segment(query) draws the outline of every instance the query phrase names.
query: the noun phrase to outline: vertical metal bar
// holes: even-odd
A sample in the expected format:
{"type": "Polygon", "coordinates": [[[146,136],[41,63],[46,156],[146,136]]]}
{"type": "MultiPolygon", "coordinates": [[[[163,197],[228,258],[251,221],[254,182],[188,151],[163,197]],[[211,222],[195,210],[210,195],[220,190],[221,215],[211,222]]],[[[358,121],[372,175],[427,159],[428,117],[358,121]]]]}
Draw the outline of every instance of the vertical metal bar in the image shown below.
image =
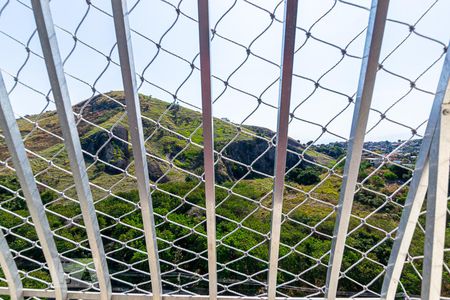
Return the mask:
{"type": "MultiPolygon", "coordinates": [[[[5,237],[1,229],[0,230],[0,264],[8,284],[11,299],[16,300],[23,300],[23,288],[17,267],[11,253],[5,237]]],[[[0,126],[6,139],[7,124],[11,123],[11,119],[6,116],[5,112],[8,112],[8,108],[12,112],[9,102],[8,95],[5,88],[2,76],[0,72],[0,126]]],[[[11,143],[7,139],[7,144],[11,143]]],[[[15,122],[14,117],[12,122],[16,123],[15,122]]]]}
{"type": "Polygon", "coordinates": [[[17,267],[11,253],[5,237],[1,229],[0,230],[0,265],[2,269],[8,284],[9,291],[9,295],[12,300],[24,300],[23,292],[23,288],[21,280],[18,271],[17,267]]]}
{"type": "Polygon", "coordinates": [[[347,233],[360,164],[364,140],[372,98],[376,77],[387,15],[389,4],[389,0],[372,0],[367,31],[364,51],[356,97],[355,109],[353,115],[351,131],[348,145],[348,149],[339,201],[337,208],[336,221],[333,237],[327,276],[326,289],[326,295],[327,299],[332,300],[336,299],[336,295],[339,277],[344,251],[347,233]]]}
{"type": "Polygon", "coordinates": [[[46,215],[45,211],[33,174],[31,166],[27,158],[27,156],[20,132],[11,106],[2,75],[0,73],[0,128],[2,129],[14,166],[16,173],[23,191],[28,208],[46,260],[56,293],[56,299],[61,300],[67,298],[67,287],[64,276],[64,272],[48,221],[46,215]]]}
{"type": "Polygon", "coordinates": [[[106,258],[101,237],[90,187],[80,143],[64,73],[48,0],[31,0],[36,23],[42,49],[52,90],[63,135],[66,149],[68,155],[76,189],[89,242],[99,283],[101,299],[105,300],[111,298],[111,285],[106,258]]]}
{"type": "Polygon", "coordinates": [[[449,85],[450,71],[450,51],[447,51],[444,63],[427,126],[418,156],[413,176],[398,228],[396,237],[391,252],[382,287],[381,296],[383,300],[389,299],[393,300],[395,295],[403,267],[419,216],[422,205],[427,191],[429,176],[429,153],[433,137],[440,117],[442,103],[450,103],[449,94],[445,95],[449,85]]]}
{"type": "Polygon", "coordinates": [[[281,63],[280,85],[279,104],[277,122],[275,165],[274,183],[272,205],[271,232],[270,237],[269,260],[268,285],[268,300],[274,300],[276,296],[278,264],[281,232],[282,212],[284,185],[288,140],[288,131],[290,108],[293,68],[295,43],[297,16],[298,4],[298,0],[285,0],[284,22],[283,29],[283,39],[281,63]]]}
{"type": "MultiPolygon", "coordinates": [[[[427,199],[426,228],[424,251],[424,258],[422,288],[421,299],[427,300],[440,299],[442,280],[443,262],[445,243],[446,215],[447,215],[447,201],[449,178],[450,152],[450,104],[443,104],[441,112],[440,121],[436,129],[429,155],[429,185],[427,199]]],[[[446,93],[450,100],[450,90],[448,89],[446,93]]]]}
{"type": "Polygon", "coordinates": [[[207,227],[208,261],[209,297],[209,299],[213,300],[217,299],[217,276],[216,253],[216,226],[215,203],[214,143],[214,137],[212,108],[211,81],[210,37],[208,0],[198,0],[199,36],[200,62],[202,105],[203,141],[205,180],[205,198],[207,227]]]}
{"type": "Polygon", "coordinates": [[[126,0],[111,0],[117,42],[123,83],[126,102],[126,106],[134,159],[139,194],[144,226],[146,246],[149,256],[149,264],[151,279],[153,300],[161,300],[162,289],[159,260],[152,202],[150,191],[150,183],[147,162],[139,98],[137,88],[131,38],[126,4],[126,0]]]}

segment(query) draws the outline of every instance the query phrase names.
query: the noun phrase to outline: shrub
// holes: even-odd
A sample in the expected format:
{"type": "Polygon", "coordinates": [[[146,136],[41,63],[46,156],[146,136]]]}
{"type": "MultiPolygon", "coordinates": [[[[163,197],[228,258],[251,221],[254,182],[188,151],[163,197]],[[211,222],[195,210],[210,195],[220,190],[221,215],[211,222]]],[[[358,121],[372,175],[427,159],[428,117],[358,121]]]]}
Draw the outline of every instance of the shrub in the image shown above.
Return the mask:
{"type": "Polygon", "coordinates": [[[385,181],[379,176],[377,175],[373,175],[369,180],[370,184],[374,186],[375,187],[380,188],[384,186],[385,185],[385,181]]]}
{"type": "Polygon", "coordinates": [[[394,181],[398,179],[398,176],[394,173],[391,171],[386,171],[383,176],[384,176],[385,179],[389,181],[394,181]]]}
{"type": "Polygon", "coordinates": [[[51,190],[47,190],[49,189],[46,190],[40,194],[43,204],[46,204],[56,199],[57,199],[57,194],[51,190]]]}
{"type": "Polygon", "coordinates": [[[405,168],[395,165],[391,165],[390,167],[389,165],[389,170],[395,174],[398,178],[406,181],[407,180],[412,176],[412,172],[405,168]]]}
{"type": "Polygon", "coordinates": [[[300,171],[299,171],[297,176],[295,177],[294,181],[299,184],[306,185],[311,185],[320,182],[320,178],[318,172],[313,169],[309,167],[305,169],[300,171]]]}
{"type": "Polygon", "coordinates": [[[356,202],[364,204],[373,207],[378,207],[382,205],[385,201],[385,199],[373,193],[363,190],[361,190],[355,194],[354,199],[356,202]]]}

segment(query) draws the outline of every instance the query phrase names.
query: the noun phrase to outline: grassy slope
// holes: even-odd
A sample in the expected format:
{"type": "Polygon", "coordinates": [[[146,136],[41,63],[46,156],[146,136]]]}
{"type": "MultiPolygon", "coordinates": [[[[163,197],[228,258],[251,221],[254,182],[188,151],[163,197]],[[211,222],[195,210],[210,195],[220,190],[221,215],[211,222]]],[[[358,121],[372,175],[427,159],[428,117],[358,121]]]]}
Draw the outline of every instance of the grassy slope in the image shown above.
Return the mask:
{"type": "MultiPolygon", "coordinates": [[[[202,154],[201,113],[179,106],[172,106],[168,103],[148,96],[140,95],[142,114],[144,118],[144,133],[147,149],[153,156],[169,161],[168,153],[175,153],[183,149],[182,154],[174,158],[174,165],[200,175],[201,169],[195,170],[191,165],[199,165],[196,161],[202,154]]],[[[27,116],[27,120],[23,119],[17,120],[23,136],[28,135],[25,144],[28,149],[48,160],[52,160],[57,165],[65,169],[69,168],[68,158],[63,148],[60,129],[56,112],[52,111],[39,115],[27,116]],[[39,127],[30,122],[37,122],[39,127]]],[[[123,92],[111,92],[95,99],[95,107],[89,103],[83,102],[75,106],[75,111],[82,113],[84,119],[77,124],[82,143],[105,129],[110,131],[116,126],[128,127],[124,109],[119,103],[124,103],[123,92]]],[[[250,140],[254,139],[255,132],[249,127],[244,127],[239,132],[236,126],[219,119],[214,119],[215,138],[215,147],[218,152],[231,141],[250,140]]],[[[112,186],[122,175],[112,175],[102,172],[95,166],[88,166],[89,173],[93,182],[105,187],[112,186]]],[[[63,177],[69,177],[52,168],[40,177],[44,181],[52,184],[55,189],[61,190],[67,187],[63,177]],[[59,181],[55,181],[55,174],[59,181]]],[[[332,164],[333,160],[328,156],[308,149],[307,154],[323,164],[332,164]]],[[[34,170],[38,172],[48,167],[47,163],[33,155],[30,155],[34,170]]],[[[184,180],[187,174],[174,170],[169,173],[169,181],[175,181],[184,180]]],[[[5,159],[7,151],[5,145],[0,143],[0,159],[5,159]]],[[[124,191],[132,188],[126,179],[120,187],[124,191]]],[[[163,171],[168,170],[169,164],[160,161],[159,165],[163,171]]],[[[132,166],[129,172],[133,172],[132,166]]]]}
{"type": "MultiPolygon", "coordinates": [[[[327,203],[336,204],[341,180],[337,175],[325,179],[326,174],[322,174],[323,183],[316,188],[290,183],[293,187],[310,193],[312,199],[307,199],[304,194],[288,188],[285,192],[284,213],[290,212],[289,218],[283,225],[282,242],[293,247],[301,240],[306,240],[296,249],[318,259],[330,245],[330,240],[323,235],[332,235],[334,220],[331,207],[327,203]],[[311,234],[307,226],[315,227],[318,233],[311,234]]],[[[183,168],[189,168],[192,164],[191,160],[201,154],[202,133],[201,128],[196,130],[202,122],[200,113],[181,107],[170,107],[169,103],[141,95],[141,108],[144,119],[144,133],[147,140],[146,146],[150,154],[168,160],[168,153],[185,148],[183,154],[174,159],[174,165],[183,168]],[[145,119],[158,120],[159,127],[153,122],[145,119]],[[169,131],[177,132],[181,137],[169,131]]],[[[223,188],[217,187],[218,214],[263,234],[270,230],[270,215],[272,179],[244,179],[234,186],[233,191],[241,196],[229,196],[223,188]]],[[[188,227],[193,227],[204,219],[204,213],[195,214],[175,196],[183,197],[191,204],[204,206],[203,190],[201,185],[197,187],[198,181],[187,182],[187,174],[173,169],[169,174],[169,182],[158,184],[159,191],[153,191],[155,212],[188,227]]],[[[129,215],[121,221],[140,227],[139,217],[133,213],[135,205],[109,196],[107,189],[133,202],[137,201],[135,195],[136,183],[129,177],[108,174],[101,171],[101,167],[88,161],[88,172],[92,183],[102,188],[92,188],[97,210],[116,217],[122,217],[125,211],[129,215]]],[[[61,136],[56,112],[47,112],[39,116],[28,116],[29,120],[38,122],[40,128],[33,129],[33,124],[23,119],[18,121],[22,134],[31,133],[26,142],[27,148],[65,169],[70,168],[61,140],[44,131],[61,136]]],[[[75,106],[77,113],[81,110],[86,121],[79,122],[79,130],[82,140],[92,137],[103,129],[111,130],[116,123],[126,128],[127,122],[122,105],[104,96],[96,99],[96,108],[84,103],[75,106]]],[[[218,236],[225,243],[240,249],[252,249],[252,254],[263,259],[267,258],[266,246],[256,246],[263,241],[261,236],[244,229],[237,230],[233,222],[221,218],[218,222],[218,236]]],[[[72,178],[36,156],[30,155],[34,171],[39,181],[76,199],[72,178]]],[[[215,118],[215,147],[219,150],[232,140],[251,140],[253,133],[251,126],[240,132],[233,125],[215,118]]],[[[391,231],[397,226],[400,210],[397,206],[375,212],[366,223],[391,231]]],[[[373,245],[375,241],[384,238],[385,234],[365,225],[349,237],[349,244],[357,249],[367,250],[367,240],[373,245]]],[[[54,212],[70,218],[80,214],[78,203],[72,201],[62,200],[53,195],[47,207],[54,212]]],[[[377,205],[371,202],[355,201],[353,212],[356,216],[365,217],[374,211],[377,205]]],[[[172,241],[184,231],[165,226],[159,227],[158,235],[172,241]]],[[[72,228],[68,230],[62,230],[58,233],[76,241],[81,241],[86,237],[80,229],[72,228]]],[[[288,258],[281,261],[282,268],[296,272],[310,265],[300,265],[288,258]]],[[[331,165],[335,162],[326,155],[310,150],[309,155],[323,164],[331,165]]],[[[48,216],[54,229],[64,227],[65,221],[52,214],[48,216]]],[[[9,185],[13,174],[2,169],[0,180],[3,185],[9,185]]],[[[421,253],[420,245],[424,238],[418,233],[412,252],[421,253]]],[[[343,263],[348,266],[359,258],[353,251],[343,263]]],[[[107,95],[123,104],[123,93],[112,92],[107,95]]],[[[20,221],[8,219],[4,216],[2,226],[10,227],[20,221]]],[[[387,253],[374,253],[370,256],[375,260],[385,260],[387,253]]],[[[106,228],[111,221],[99,216],[101,227],[106,228]]],[[[128,231],[119,235],[119,239],[128,240],[133,234],[128,231]]],[[[59,240],[60,251],[74,246],[59,240]]],[[[25,208],[11,209],[21,215],[28,215],[25,208]]],[[[0,160],[5,158],[5,147],[0,143],[0,160]]],[[[394,190],[399,185],[390,182],[384,188],[394,190]]],[[[360,221],[352,217],[351,228],[358,226],[360,221]]],[[[365,266],[376,271],[378,267],[372,263],[365,266]]],[[[282,247],[282,255],[290,252],[289,248],[282,247]]],[[[167,172],[168,166],[161,162],[161,168],[167,172]]],[[[231,187],[234,183],[223,183],[224,187],[231,187]]],[[[204,226],[194,229],[204,233],[204,226]]],[[[132,166],[127,172],[134,174],[132,166]]],[[[414,288],[415,277],[410,285],[414,288]]],[[[225,259],[219,253],[219,259],[225,259]]],[[[356,270],[362,271],[364,266],[356,270]]],[[[31,232],[29,238],[34,238],[31,232]]]]}

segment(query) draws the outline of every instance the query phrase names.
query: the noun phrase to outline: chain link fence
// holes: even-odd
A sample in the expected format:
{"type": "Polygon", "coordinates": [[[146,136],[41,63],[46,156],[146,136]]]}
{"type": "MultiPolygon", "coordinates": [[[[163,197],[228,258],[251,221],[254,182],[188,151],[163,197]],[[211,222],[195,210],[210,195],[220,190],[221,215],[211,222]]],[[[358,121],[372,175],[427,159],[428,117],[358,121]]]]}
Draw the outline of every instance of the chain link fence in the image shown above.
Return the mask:
{"type": "MultiPolygon", "coordinates": [[[[211,34],[215,139],[218,294],[237,296],[263,296],[267,294],[268,249],[271,209],[282,28],[284,2],[233,0],[211,3],[211,34]]],[[[350,126],[369,11],[369,1],[300,1],[298,22],[288,149],[277,293],[284,297],[323,297],[331,242],[350,126]]],[[[207,248],[202,147],[202,130],[196,1],[164,1],[133,0],[128,2],[149,170],[164,294],[208,295],[207,248]]],[[[402,210],[448,42],[448,20],[435,20],[437,13],[450,10],[447,0],[410,3],[406,9],[393,2],[391,10],[412,10],[405,16],[389,15],[363,155],[339,284],[339,297],[379,296],[384,273],[402,210]],[[388,135],[392,142],[369,142],[388,135]]],[[[125,106],[110,1],[74,1],[52,0],[51,5],[96,210],[114,293],[151,293],[150,276],[125,106]]],[[[0,37],[3,53],[0,65],[62,262],[70,290],[99,291],[98,282],[51,91],[29,1],[19,0],[0,0],[0,37]]],[[[0,222],[26,288],[52,289],[52,282],[4,140],[0,135],[0,222]]],[[[408,299],[420,295],[425,221],[424,211],[417,227],[400,283],[399,295],[408,299]]],[[[447,233],[442,294],[450,299],[450,246],[447,233]]]]}

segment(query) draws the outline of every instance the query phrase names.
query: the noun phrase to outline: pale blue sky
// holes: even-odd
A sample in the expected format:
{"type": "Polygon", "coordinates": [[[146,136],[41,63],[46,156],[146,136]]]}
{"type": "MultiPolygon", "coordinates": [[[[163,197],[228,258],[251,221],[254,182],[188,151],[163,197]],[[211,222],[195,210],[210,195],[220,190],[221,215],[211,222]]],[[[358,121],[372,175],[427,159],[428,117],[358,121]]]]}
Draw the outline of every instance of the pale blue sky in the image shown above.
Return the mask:
{"type": "MultiPolygon", "coordinates": [[[[257,99],[245,93],[261,97],[264,102],[276,107],[278,100],[278,84],[271,85],[280,72],[276,66],[252,55],[249,59],[229,80],[230,84],[246,93],[228,88],[214,105],[214,115],[240,123],[257,107],[257,99]]],[[[329,0],[300,0],[298,26],[302,28],[310,28],[312,24],[334,5],[333,9],[310,30],[315,37],[343,48],[367,26],[368,11],[340,2],[329,0]]],[[[112,19],[92,6],[77,32],[78,38],[89,46],[79,43],[65,65],[66,72],[92,85],[108,63],[106,58],[94,51],[91,46],[108,56],[115,41],[112,19]]],[[[255,7],[251,2],[273,12],[279,1],[259,0],[210,0],[211,28],[230,7],[234,6],[218,25],[217,33],[247,47],[272,22],[269,13],[255,7]]],[[[32,12],[22,4],[29,5],[29,0],[10,0],[0,18],[0,66],[8,88],[14,84],[10,74],[15,75],[27,57],[24,47],[4,34],[8,34],[25,44],[35,27],[32,12]]],[[[314,84],[307,80],[294,77],[291,109],[301,104],[294,113],[300,119],[324,125],[349,104],[345,97],[319,88],[307,101],[303,102],[314,89],[314,84]]],[[[414,34],[383,64],[387,69],[414,80],[443,53],[443,46],[414,34]]],[[[159,41],[164,32],[173,24],[177,16],[175,9],[169,3],[178,6],[179,1],[141,0],[130,14],[130,22],[133,29],[155,41],[159,41]]],[[[340,50],[310,38],[295,56],[295,73],[315,81],[342,58],[340,50]]],[[[146,69],[145,79],[174,94],[191,71],[189,64],[161,50],[155,61],[146,69]]],[[[190,61],[194,58],[198,51],[197,24],[181,14],[174,26],[162,39],[162,47],[190,61]]],[[[433,97],[425,93],[414,90],[387,113],[388,118],[415,128],[427,118],[433,97]]],[[[245,49],[217,36],[212,40],[212,73],[225,80],[247,57],[245,49]]],[[[450,34],[450,0],[439,0],[416,26],[417,32],[447,44],[450,34]]],[[[345,57],[339,65],[320,80],[321,86],[349,95],[355,94],[360,68],[360,59],[345,57]]],[[[383,112],[410,89],[408,82],[382,71],[378,75],[372,106],[383,112]]],[[[88,7],[84,0],[51,0],[51,6],[55,23],[71,33],[75,32],[88,7]]],[[[282,24],[274,22],[265,33],[252,44],[251,51],[257,55],[280,64],[282,24]]],[[[46,105],[45,98],[19,83],[10,96],[17,116],[40,112],[46,105]]],[[[413,24],[434,1],[424,0],[391,0],[389,18],[413,24]]],[[[32,54],[19,76],[20,81],[43,93],[50,90],[43,60],[32,54]]],[[[157,51],[155,45],[137,34],[132,34],[137,73],[142,73],[157,51]]],[[[410,138],[410,129],[384,120],[367,136],[367,140],[410,138]]],[[[408,26],[388,21],[382,52],[382,59],[409,34],[408,26]]],[[[199,73],[197,69],[177,93],[179,98],[195,106],[200,107],[200,90],[199,73]]],[[[276,129],[276,109],[262,104],[244,123],[276,129]]],[[[294,119],[290,126],[289,135],[302,141],[315,140],[321,133],[321,127],[294,119]]],[[[120,68],[111,64],[96,84],[97,91],[122,90],[120,68]]],[[[348,137],[353,109],[352,105],[326,127],[332,132],[343,137],[348,137]]],[[[417,81],[418,88],[434,92],[442,63],[442,59],[417,81]]],[[[67,76],[71,96],[74,103],[90,97],[92,92],[89,86],[67,76]]],[[[56,29],[62,56],[66,57],[74,45],[73,37],[60,29],[56,29]]],[[[171,95],[145,82],[139,91],[167,101],[174,100],[171,95]]],[[[196,0],[183,0],[180,5],[181,11],[192,18],[197,19],[196,0]]],[[[365,36],[365,31],[347,49],[349,54],[361,57],[365,36]]],[[[111,14],[110,0],[92,0],[93,5],[111,14]]],[[[225,89],[222,82],[213,79],[213,93],[216,98],[225,89]]],[[[30,43],[30,50],[41,53],[38,38],[34,36],[30,43]]],[[[340,140],[327,132],[317,143],[340,140]]],[[[300,46],[305,40],[305,33],[298,29],[296,45],[300,46]]],[[[380,120],[378,113],[372,113],[368,127],[380,120]]],[[[283,4],[274,11],[278,19],[283,19],[283,4]]],[[[365,7],[370,6],[370,0],[349,1],[365,7]]],[[[111,59],[118,61],[117,52],[114,48],[111,59]]],[[[137,0],[129,0],[128,7],[133,7],[137,0]]],[[[0,7],[4,7],[8,0],[0,0],[0,7]]]]}

